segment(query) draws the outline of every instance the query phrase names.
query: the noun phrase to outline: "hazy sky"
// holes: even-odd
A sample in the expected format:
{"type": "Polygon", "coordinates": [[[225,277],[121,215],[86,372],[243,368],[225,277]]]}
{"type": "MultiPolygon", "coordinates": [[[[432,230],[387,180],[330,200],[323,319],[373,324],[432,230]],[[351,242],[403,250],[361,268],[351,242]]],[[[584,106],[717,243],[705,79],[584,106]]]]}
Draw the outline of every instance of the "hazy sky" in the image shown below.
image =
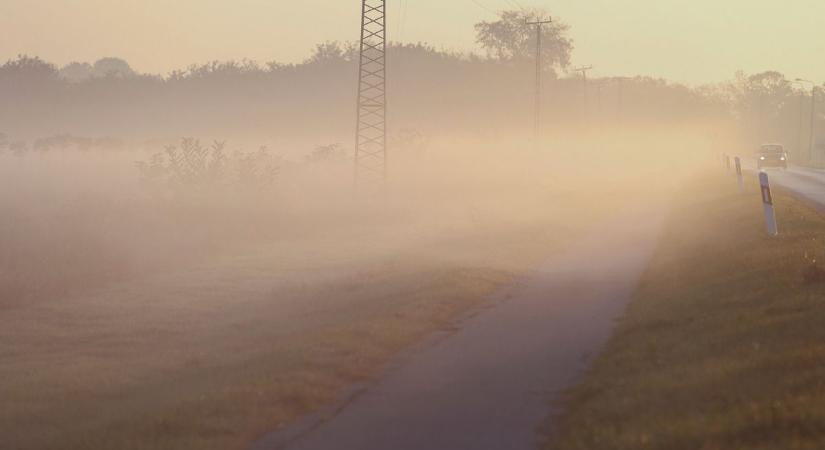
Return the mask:
{"type": "MultiPolygon", "coordinates": [[[[813,0],[388,0],[392,40],[425,41],[440,47],[458,50],[475,49],[472,24],[494,17],[485,9],[498,10],[516,5],[544,7],[572,26],[571,34],[576,43],[574,63],[595,65],[594,74],[625,75],[645,74],[694,83],[729,79],[737,69],[752,72],[776,68],[789,76],[825,81],[825,1],[813,0]]],[[[196,62],[245,57],[262,61],[296,62],[303,59],[315,43],[327,40],[357,40],[360,0],[0,0],[0,57],[4,60],[25,52],[61,64],[74,60],[93,61],[103,56],[121,56],[142,72],[163,73],[196,62]]]]}

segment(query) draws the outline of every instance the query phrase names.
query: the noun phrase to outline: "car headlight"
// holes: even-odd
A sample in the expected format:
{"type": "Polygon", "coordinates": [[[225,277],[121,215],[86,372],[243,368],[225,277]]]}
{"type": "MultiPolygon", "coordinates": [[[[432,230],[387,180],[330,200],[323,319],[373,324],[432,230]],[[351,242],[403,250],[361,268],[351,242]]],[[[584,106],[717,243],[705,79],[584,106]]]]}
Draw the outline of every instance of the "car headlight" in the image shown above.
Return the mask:
{"type": "Polygon", "coordinates": [[[785,156],[781,157],[780,158],[781,161],[785,161],[787,159],[784,157],[785,156]]]}
{"type": "Polygon", "coordinates": [[[761,156],[760,159],[760,160],[764,160],[767,158],[765,156],[761,156]]]}

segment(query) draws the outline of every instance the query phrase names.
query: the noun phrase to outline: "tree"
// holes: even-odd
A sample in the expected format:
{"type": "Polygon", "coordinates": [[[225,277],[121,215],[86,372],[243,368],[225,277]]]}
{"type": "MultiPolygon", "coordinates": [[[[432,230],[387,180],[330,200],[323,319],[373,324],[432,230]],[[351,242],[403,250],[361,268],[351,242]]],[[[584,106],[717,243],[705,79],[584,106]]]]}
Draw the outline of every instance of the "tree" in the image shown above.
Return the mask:
{"type": "MultiPolygon", "coordinates": [[[[541,17],[547,17],[546,12],[539,10],[526,11],[501,11],[499,20],[491,22],[481,22],[475,25],[476,35],[476,42],[484,48],[489,56],[504,61],[521,61],[535,58],[536,46],[536,35],[535,26],[527,23],[541,17]]],[[[570,59],[573,48],[573,42],[567,35],[570,27],[559,20],[543,26],[542,40],[543,44],[542,56],[547,68],[559,67],[564,68],[570,64],[570,59]]]]}
{"type": "Polygon", "coordinates": [[[83,63],[77,62],[72,62],[60,69],[60,77],[71,82],[79,82],[91,79],[94,73],[94,69],[91,64],[84,62],[83,63]]]}
{"type": "Polygon", "coordinates": [[[107,57],[108,58],[103,58],[94,63],[93,69],[95,77],[116,77],[125,78],[134,76],[135,72],[125,60],[119,58],[107,57]]]}
{"type": "Polygon", "coordinates": [[[317,146],[314,151],[305,158],[308,163],[313,163],[341,162],[347,160],[347,155],[346,151],[341,144],[337,143],[332,144],[317,146]]]}
{"type": "Polygon", "coordinates": [[[311,56],[305,62],[305,64],[317,64],[334,63],[346,61],[352,61],[356,59],[358,51],[352,43],[348,43],[343,45],[336,41],[327,41],[316,46],[311,56]]]}
{"type": "Polygon", "coordinates": [[[779,112],[782,108],[793,96],[794,92],[790,81],[785,78],[781,73],[773,71],[768,71],[752,75],[746,78],[740,78],[739,82],[742,90],[744,104],[743,106],[751,108],[760,108],[770,115],[774,115],[779,112]]]}
{"type": "Polygon", "coordinates": [[[37,57],[32,58],[25,55],[21,55],[15,60],[10,60],[0,67],[0,78],[8,78],[24,80],[30,82],[36,82],[42,80],[52,80],[57,79],[58,72],[56,67],[52,64],[46,62],[37,57]]]}
{"type": "Polygon", "coordinates": [[[795,93],[791,82],[784,77],[780,72],[768,71],[748,76],[742,73],[738,73],[732,87],[735,108],[739,116],[748,124],[763,133],[770,132],[766,129],[777,124],[779,118],[786,109],[792,108],[791,114],[796,114],[795,99],[795,93]]]}

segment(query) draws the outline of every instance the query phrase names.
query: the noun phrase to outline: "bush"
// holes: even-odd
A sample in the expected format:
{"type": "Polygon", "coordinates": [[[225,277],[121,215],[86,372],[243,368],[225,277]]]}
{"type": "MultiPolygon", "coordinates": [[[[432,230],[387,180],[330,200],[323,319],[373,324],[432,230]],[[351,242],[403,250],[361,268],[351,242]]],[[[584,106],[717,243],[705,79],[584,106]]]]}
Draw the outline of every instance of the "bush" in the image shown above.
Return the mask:
{"type": "Polygon", "coordinates": [[[280,166],[278,158],[270,154],[266,147],[262,147],[256,152],[235,151],[230,157],[225,153],[226,142],[216,141],[209,147],[203,146],[199,140],[192,138],[183,138],[179,147],[175,145],[166,146],[164,152],[154,154],[148,162],[142,161],[135,163],[145,183],[164,185],[175,188],[190,188],[242,186],[260,188],[272,186],[276,181],[280,166]]]}
{"type": "Polygon", "coordinates": [[[307,163],[328,163],[326,162],[338,163],[349,160],[348,159],[347,151],[339,143],[317,146],[311,154],[307,155],[305,159],[307,163]]]}

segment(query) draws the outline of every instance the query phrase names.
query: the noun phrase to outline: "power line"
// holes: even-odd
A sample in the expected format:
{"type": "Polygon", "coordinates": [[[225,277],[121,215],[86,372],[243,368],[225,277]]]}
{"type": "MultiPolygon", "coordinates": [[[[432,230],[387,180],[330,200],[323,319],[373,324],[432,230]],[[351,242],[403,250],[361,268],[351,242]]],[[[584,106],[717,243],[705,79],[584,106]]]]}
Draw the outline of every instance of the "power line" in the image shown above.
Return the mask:
{"type": "Polygon", "coordinates": [[[403,43],[403,38],[405,31],[405,27],[407,18],[408,0],[399,0],[398,4],[396,20],[396,33],[395,31],[396,38],[395,40],[399,43],[403,43]]]}
{"type": "Polygon", "coordinates": [[[481,3],[477,0],[471,0],[471,2],[480,8],[497,17],[500,17],[500,13],[493,10],[487,7],[481,3]]]}
{"type": "Polygon", "coordinates": [[[505,0],[507,3],[524,12],[526,9],[516,0],[505,0]]]}

